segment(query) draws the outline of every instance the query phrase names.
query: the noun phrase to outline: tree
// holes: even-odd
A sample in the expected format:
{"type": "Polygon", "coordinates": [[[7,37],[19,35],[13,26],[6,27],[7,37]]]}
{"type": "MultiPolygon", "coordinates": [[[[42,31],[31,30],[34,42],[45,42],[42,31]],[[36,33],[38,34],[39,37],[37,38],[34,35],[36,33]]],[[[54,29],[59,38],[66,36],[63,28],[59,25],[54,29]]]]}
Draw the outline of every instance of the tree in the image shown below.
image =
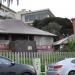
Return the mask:
{"type": "Polygon", "coordinates": [[[61,50],[64,52],[75,52],[75,40],[72,39],[68,41],[68,44],[64,45],[63,49],[61,50]]]}
{"type": "Polygon", "coordinates": [[[54,34],[55,34],[59,35],[60,33],[59,32],[61,28],[61,27],[58,23],[54,22],[50,22],[50,23],[47,24],[49,25],[46,25],[40,29],[53,33],[54,34]]]}
{"type": "MultiPolygon", "coordinates": [[[[7,6],[9,7],[11,3],[12,5],[13,1],[14,0],[2,0],[3,2],[7,2],[7,6]]],[[[19,0],[15,0],[17,1],[17,6],[19,4],[19,0]]]]}
{"type": "Polygon", "coordinates": [[[43,24],[42,24],[41,20],[36,20],[33,22],[33,26],[37,28],[41,29],[43,24]]]}
{"type": "Polygon", "coordinates": [[[66,36],[68,34],[71,35],[73,33],[73,27],[72,27],[72,24],[70,20],[66,18],[60,18],[60,17],[49,17],[49,18],[46,18],[42,20],[36,20],[33,22],[33,26],[43,30],[45,30],[54,33],[54,32],[57,32],[55,34],[57,34],[60,33],[60,35],[65,34],[66,36]],[[53,23],[56,23],[56,24],[53,23]],[[56,24],[57,24],[57,25],[56,24]],[[57,27],[56,26],[57,26],[57,27]],[[53,31],[53,32],[52,31],[53,31]]]}

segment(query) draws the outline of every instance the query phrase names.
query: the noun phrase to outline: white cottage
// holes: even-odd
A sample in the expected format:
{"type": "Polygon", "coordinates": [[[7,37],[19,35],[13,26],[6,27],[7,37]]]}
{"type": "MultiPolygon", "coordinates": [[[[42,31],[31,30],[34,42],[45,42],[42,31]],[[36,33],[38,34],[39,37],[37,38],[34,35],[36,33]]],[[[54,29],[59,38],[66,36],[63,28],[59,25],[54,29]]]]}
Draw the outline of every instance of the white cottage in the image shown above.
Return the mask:
{"type": "MultiPolygon", "coordinates": [[[[20,49],[22,47],[25,47],[22,49],[26,49],[29,44],[29,47],[33,46],[32,47],[33,50],[34,43],[30,43],[32,42],[36,42],[36,49],[39,51],[52,51],[53,50],[52,46],[53,42],[53,37],[57,36],[56,35],[42,30],[38,29],[26,24],[20,20],[8,19],[4,19],[6,20],[0,20],[0,40],[5,40],[6,41],[7,40],[13,42],[11,41],[22,40],[22,41],[18,42],[20,43],[21,42],[22,43],[23,40],[24,43],[24,39],[26,43],[22,44],[21,46],[20,48],[20,46],[19,44],[20,49]]],[[[4,41],[1,45],[4,43],[5,45],[5,43],[4,41]]],[[[17,45],[18,48],[18,43],[17,45]]]]}

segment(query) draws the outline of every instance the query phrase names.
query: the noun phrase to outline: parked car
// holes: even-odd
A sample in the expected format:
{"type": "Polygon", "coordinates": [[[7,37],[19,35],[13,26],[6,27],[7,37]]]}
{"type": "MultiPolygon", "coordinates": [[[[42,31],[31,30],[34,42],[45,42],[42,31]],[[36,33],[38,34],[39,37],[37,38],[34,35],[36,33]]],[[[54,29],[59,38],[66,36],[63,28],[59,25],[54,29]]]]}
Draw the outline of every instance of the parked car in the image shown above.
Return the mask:
{"type": "Polygon", "coordinates": [[[33,67],[33,66],[25,64],[20,64],[16,63],[9,59],[5,57],[1,56],[0,57],[0,75],[36,75],[36,72],[34,68],[33,67]]]}
{"type": "Polygon", "coordinates": [[[48,64],[47,66],[47,70],[46,74],[49,75],[75,75],[75,58],[67,58],[63,60],[52,64],[48,64]]]}

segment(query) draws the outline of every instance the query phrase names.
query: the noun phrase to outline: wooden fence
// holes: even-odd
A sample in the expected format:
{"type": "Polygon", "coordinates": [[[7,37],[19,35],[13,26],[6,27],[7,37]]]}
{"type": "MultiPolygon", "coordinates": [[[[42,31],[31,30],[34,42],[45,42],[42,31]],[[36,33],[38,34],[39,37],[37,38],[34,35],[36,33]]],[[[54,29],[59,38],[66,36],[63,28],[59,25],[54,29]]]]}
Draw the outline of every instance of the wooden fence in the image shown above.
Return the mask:
{"type": "Polygon", "coordinates": [[[5,57],[9,58],[18,63],[25,64],[29,64],[33,65],[33,59],[36,58],[40,58],[41,59],[41,63],[43,66],[46,62],[46,64],[50,64],[61,60],[65,58],[70,58],[75,57],[75,52],[0,52],[1,57],[2,56],[6,56],[5,57]]]}

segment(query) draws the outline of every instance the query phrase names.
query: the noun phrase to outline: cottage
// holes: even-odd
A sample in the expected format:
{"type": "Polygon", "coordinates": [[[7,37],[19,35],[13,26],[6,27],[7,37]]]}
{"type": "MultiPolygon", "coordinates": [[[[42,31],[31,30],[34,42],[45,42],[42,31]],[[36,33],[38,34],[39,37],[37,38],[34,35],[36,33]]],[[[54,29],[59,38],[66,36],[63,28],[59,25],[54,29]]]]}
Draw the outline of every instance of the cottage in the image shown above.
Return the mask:
{"type": "Polygon", "coordinates": [[[0,46],[1,50],[2,48],[6,49],[4,48],[9,48],[10,46],[10,50],[12,47],[12,49],[16,51],[16,50],[19,51],[23,50],[24,51],[29,51],[27,50],[32,51],[34,51],[32,50],[37,51],[42,51],[47,50],[52,51],[53,50],[52,47],[53,41],[53,37],[57,36],[53,34],[45,31],[43,31],[39,29],[33,27],[24,23],[20,20],[8,19],[5,20],[0,20],[0,39],[1,43],[0,41],[0,46]]]}

